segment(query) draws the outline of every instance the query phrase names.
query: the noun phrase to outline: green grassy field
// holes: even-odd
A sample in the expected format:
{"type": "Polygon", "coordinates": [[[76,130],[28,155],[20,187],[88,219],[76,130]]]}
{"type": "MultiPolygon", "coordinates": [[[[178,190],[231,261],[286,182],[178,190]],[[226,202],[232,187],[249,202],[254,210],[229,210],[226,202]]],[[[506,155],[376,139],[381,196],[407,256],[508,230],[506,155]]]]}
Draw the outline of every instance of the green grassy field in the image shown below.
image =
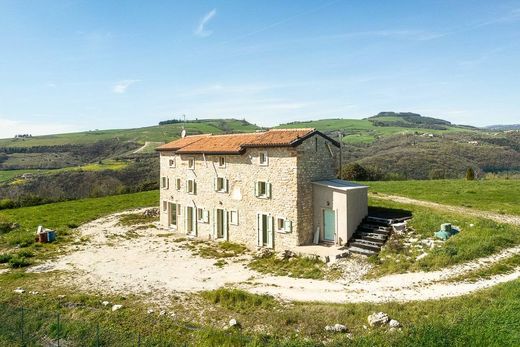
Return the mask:
{"type": "Polygon", "coordinates": [[[393,181],[363,182],[370,186],[370,192],[377,192],[404,196],[416,199],[431,201],[443,204],[468,207],[483,210],[516,215],[520,215],[520,180],[510,180],[500,179],[468,181],[460,179],[452,180],[432,180],[410,181],[393,181]]]}
{"type": "Polygon", "coordinates": [[[109,160],[104,160],[100,163],[94,163],[80,166],[70,167],[60,169],[38,170],[34,169],[20,170],[0,170],[0,183],[5,182],[22,175],[27,173],[32,174],[39,175],[43,175],[52,174],[69,171],[91,171],[114,170],[119,170],[123,169],[128,166],[128,163],[123,161],[109,160]]]}
{"type": "Polygon", "coordinates": [[[438,270],[451,265],[459,264],[496,253],[503,249],[520,244],[520,227],[507,224],[500,224],[488,219],[469,216],[457,213],[443,212],[423,207],[406,204],[402,204],[375,198],[370,198],[370,206],[375,207],[397,209],[411,212],[413,217],[408,224],[416,231],[414,236],[418,241],[433,237],[433,233],[439,230],[442,223],[450,223],[461,228],[461,232],[449,239],[439,247],[431,250],[427,246],[424,250],[428,255],[418,261],[416,257],[424,251],[411,246],[404,246],[404,240],[397,238],[388,242],[382,250],[378,258],[374,260],[376,266],[372,269],[371,276],[379,276],[392,273],[401,273],[409,271],[427,271],[438,270]]]}
{"type": "MultiPolygon", "coordinates": [[[[0,139],[0,147],[20,147],[43,146],[61,145],[70,144],[84,144],[93,143],[103,140],[117,138],[124,141],[132,140],[142,144],[147,141],[158,142],[163,142],[170,141],[181,136],[180,135],[183,125],[179,123],[131,129],[99,130],[83,132],[40,136],[26,139],[0,139]]],[[[196,123],[186,123],[185,126],[188,134],[213,133],[221,133],[226,129],[235,132],[249,132],[258,129],[255,125],[244,123],[239,120],[230,119],[228,120],[209,120],[196,123]]]]}
{"type": "Polygon", "coordinates": [[[0,211],[0,217],[19,224],[19,228],[6,234],[0,235],[0,249],[9,249],[17,245],[31,246],[36,251],[46,253],[59,249],[62,243],[67,241],[67,237],[71,230],[82,224],[108,214],[132,208],[158,205],[159,198],[157,190],[138,193],[86,199],[13,209],[0,211]],[[34,237],[38,225],[57,230],[58,242],[49,244],[34,244],[34,237]]]}
{"type": "Polygon", "coordinates": [[[30,345],[40,345],[42,340],[61,338],[61,345],[85,345],[118,346],[142,345],[149,346],[179,345],[196,346],[424,346],[516,346],[520,344],[520,312],[519,308],[520,284],[518,280],[462,297],[434,301],[399,303],[367,304],[281,303],[268,296],[251,294],[237,290],[221,289],[183,298],[174,297],[167,306],[158,307],[132,295],[88,294],[62,288],[57,289],[46,286],[48,280],[42,275],[17,273],[0,275],[0,340],[2,346],[20,346],[23,341],[30,345]],[[365,328],[368,314],[384,311],[403,325],[402,331],[389,332],[384,328],[365,328]],[[337,323],[345,324],[352,335],[325,332],[324,326],[337,323]],[[100,303],[105,300],[123,305],[122,309],[114,312],[100,303]],[[18,287],[37,291],[46,295],[16,294],[12,291],[18,287]],[[237,329],[223,329],[232,316],[242,325],[237,329]],[[151,315],[146,311],[151,307],[156,310],[151,315]],[[159,310],[165,310],[166,315],[159,315],[159,310]]]}
{"type": "Polygon", "coordinates": [[[371,143],[378,137],[389,136],[399,134],[427,133],[440,134],[459,132],[463,132],[474,131],[468,129],[452,126],[445,130],[436,130],[414,127],[380,126],[376,126],[368,120],[364,119],[325,119],[322,120],[284,124],[279,125],[280,128],[315,128],[320,131],[331,132],[341,130],[344,135],[343,141],[347,143],[371,143]]]}

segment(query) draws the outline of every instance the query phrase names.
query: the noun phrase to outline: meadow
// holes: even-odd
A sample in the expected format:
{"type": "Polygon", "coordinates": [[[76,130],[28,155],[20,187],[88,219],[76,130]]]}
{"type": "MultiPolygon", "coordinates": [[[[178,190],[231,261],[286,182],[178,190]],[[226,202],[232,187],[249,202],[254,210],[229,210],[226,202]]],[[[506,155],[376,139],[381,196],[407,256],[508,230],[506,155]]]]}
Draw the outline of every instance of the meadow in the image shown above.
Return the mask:
{"type": "Polygon", "coordinates": [[[24,174],[43,175],[53,174],[62,172],[73,171],[91,171],[114,170],[119,170],[123,169],[128,166],[128,162],[123,161],[111,160],[107,159],[102,161],[98,163],[94,163],[78,166],[68,167],[60,169],[41,169],[43,170],[35,169],[9,170],[0,170],[0,183],[6,182],[11,180],[24,174]]]}
{"type": "Polygon", "coordinates": [[[425,200],[448,205],[462,206],[481,210],[507,214],[520,215],[520,180],[516,179],[489,179],[469,181],[460,179],[454,179],[450,180],[424,180],[392,181],[363,182],[370,186],[370,192],[398,195],[421,200],[425,200]]]}

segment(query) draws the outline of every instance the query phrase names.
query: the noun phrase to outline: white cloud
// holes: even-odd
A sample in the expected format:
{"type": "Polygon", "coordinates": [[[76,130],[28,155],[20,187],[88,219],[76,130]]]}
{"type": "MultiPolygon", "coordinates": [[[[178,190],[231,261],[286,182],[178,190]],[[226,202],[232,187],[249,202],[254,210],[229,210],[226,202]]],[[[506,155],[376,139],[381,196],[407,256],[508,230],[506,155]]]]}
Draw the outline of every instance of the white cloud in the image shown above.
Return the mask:
{"type": "Polygon", "coordinates": [[[139,82],[139,80],[124,80],[117,82],[112,88],[112,90],[114,93],[121,94],[125,93],[130,86],[135,83],[139,82]]]}
{"type": "Polygon", "coordinates": [[[32,134],[33,136],[40,135],[54,134],[70,132],[78,130],[78,129],[69,124],[49,122],[20,121],[13,120],[1,117],[0,118],[0,138],[8,138],[12,137],[17,134],[32,134]]]}
{"type": "Polygon", "coordinates": [[[197,27],[194,32],[195,35],[201,37],[205,37],[210,36],[213,32],[210,30],[206,30],[205,26],[216,14],[216,9],[213,9],[204,16],[200,21],[197,27]]]}

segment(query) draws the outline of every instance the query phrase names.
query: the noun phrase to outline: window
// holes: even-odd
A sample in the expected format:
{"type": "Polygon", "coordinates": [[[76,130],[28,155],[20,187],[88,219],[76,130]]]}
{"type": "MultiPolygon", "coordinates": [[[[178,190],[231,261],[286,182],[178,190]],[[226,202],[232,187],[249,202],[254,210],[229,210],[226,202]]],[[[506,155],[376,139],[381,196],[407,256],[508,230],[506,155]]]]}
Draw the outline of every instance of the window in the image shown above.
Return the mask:
{"type": "Polygon", "coordinates": [[[167,212],[168,207],[168,203],[167,201],[163,201],[162,206],[162,208],[163,212],[167,212]]]}
{"type": "Polygon", "coordinates": [[[178,178],[176,180],[176,190],[179,191],[181,190],[181,180],[182,179],[178,178]]]}
{"type": "Polygon", "coordinates": [[[263,166],[267,166],[268,164],[268,157],[267,152],[260,152],[259,155],[259,164],[263,166]]]}
{"type": "Polygon", "coordinates": [[[188,168],[191,169],[195,169],[195,159],[193,158],[188,158],[188,168]]]}
{"type": "Polygon", "coordinates": [[[315,152],[318,152],[318,137],[315,137],[315,152]]]}
{"type": "Polygon", "coordinates": [[[169,179],[167,177],[163,176],[162,178],[161,176],[161,188],[164,189],[168,189],[169,187],[169,179]]]}
{"type": "Polygon", "coordinates": [[[218,167],[223,168],[225,167],[226,162],[225,157],[221,156],[220,158],[219,156],[218,163],[218,167]]]}
{"type": "Polygon", "coordinates": [[[228,190],[229,184],[227,179],[222,177],[216,177],[214,183],[214,185],[215,191],[220,192],[228,192],[228,190]]]}
{"type": "Polygon", "coordinates": [[[288,233],[292,231],[292,223],[291,221],[284,218],[278,217],[276,220],[276,231],[280,233],[288,233]]]}
{"type": "Polygon", "coordinates": [[[175,166],[175,157],[171,158],[170,158],[168,162],[169,163],[169,167],[172,168],[176,167],[175,166]]]}
{"type": "Polygon", "coordinates": [[[230,210],[229,213],[229,219],[230,219],[229,223],[232,225],[238,225],[238,211],[236,210],[230,210]]]}
{"type": "Polygon", "coordinates": [[[197,188],[197,186],[195,180],[189,179],[191,180],[187,180],[187,192],[190,194],[196,194],[197,188]]]}
{"type": "Polygon", "coordinates": [[[198,208],[197,211],[197,220],[202,223],[209,223],[209,211],[202,208],[198,208]]]}
{"type": "Polygon", "coordinates": [[[255,191],[255,196],[261,198],[271,198],[271,192],[272,188],[271,187],[271,183],[263,181],[258,181],[256,182],[255,191]]]}

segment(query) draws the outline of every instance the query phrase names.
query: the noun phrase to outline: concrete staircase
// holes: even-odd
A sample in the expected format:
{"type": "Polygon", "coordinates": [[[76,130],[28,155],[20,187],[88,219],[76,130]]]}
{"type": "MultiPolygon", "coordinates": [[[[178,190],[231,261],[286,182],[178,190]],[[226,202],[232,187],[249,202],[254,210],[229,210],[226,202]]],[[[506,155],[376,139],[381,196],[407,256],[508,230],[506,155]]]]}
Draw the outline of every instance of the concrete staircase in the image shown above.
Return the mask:
{"type": "Polygon", "coordinates": [[[376,255],[380,252],[381,248],[389,237],[392,231],[392,224],[396,222],[395,220],[368,216],[360,225],[348,243],[348,250],[352,253],[362,254],[367,256],[376,255]]]}

